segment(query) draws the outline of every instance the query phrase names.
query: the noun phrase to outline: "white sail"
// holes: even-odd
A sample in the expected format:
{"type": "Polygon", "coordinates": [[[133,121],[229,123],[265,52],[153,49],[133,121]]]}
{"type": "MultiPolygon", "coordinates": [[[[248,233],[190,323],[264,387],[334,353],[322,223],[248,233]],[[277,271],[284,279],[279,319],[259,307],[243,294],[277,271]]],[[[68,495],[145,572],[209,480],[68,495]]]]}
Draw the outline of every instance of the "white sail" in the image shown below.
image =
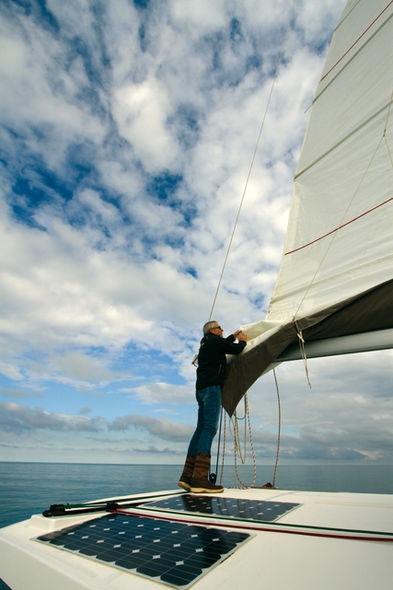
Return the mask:
{"type": "MultiPolygon", "coordinates": [[[[294,179],[291,209],[281,266],[266,319],[262,322],[245,327],[251,339],[244,354],[233,362],[223,395],[224,407],[232,414],[240,397],[258,376],[301,334],[305,342],[373,332],[377,342],[379,330],[383,336],[384,346],[393,346],[393,270],[393,110],[392,106],[393,92],[393,2],[386,0],[349,0],[336,28],[319,85],[316,92],[300,157],[294,179]]],[[[330,354],[340,350],[340,344],[331,341],[328,349],[330,354]]],[[[353,350],[360,349],[355,338],[353,350]]]]}

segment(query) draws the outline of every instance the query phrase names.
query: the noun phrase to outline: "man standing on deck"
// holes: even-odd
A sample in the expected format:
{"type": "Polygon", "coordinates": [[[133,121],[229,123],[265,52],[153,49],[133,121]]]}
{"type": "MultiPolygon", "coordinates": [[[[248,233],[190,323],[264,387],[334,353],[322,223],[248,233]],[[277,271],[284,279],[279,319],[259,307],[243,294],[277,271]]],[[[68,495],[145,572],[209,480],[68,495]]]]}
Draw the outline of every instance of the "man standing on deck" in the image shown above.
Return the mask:
{"type": "Polygon", "coordinates": [[[223,330],[216,321],[208,321],[203,328],[203,335],[198,355],[198,362],[196,386],[196,397],[198,404],[198,419],[197,426],[189,445],[183,472],[178,484],[182,488],[195,493],[208,492],[223,492],[223,486],[213,484],[209,481],[210,453],[213,439],[216,433],[221,405],[221,387],[224,383],[226,372],[226,354],[236,355],[241,353],[247,344],[247,335],[240,330],[223,339],[223,330]]]}

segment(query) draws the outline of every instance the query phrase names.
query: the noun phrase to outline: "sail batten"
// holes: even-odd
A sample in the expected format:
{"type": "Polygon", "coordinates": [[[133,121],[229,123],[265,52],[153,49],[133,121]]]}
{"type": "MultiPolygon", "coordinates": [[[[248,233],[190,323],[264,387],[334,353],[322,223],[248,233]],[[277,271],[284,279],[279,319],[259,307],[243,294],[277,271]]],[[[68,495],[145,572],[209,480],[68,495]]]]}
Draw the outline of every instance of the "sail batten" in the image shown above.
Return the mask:
{"type": "Polygon", "coordinates": [[[349,0],[333,36],[320,83],[317,88],[294,180],[291,208],[282,259],[276,284],[265,320],[243,328],[251,335],[244,352],[230,364],[228,377],[223,389],[223,405],[231,415],[242,396],[255,380],[283,356],[290,345],[297,344],[299,329],[306,344],[312,342],[314,349],[324,355],[345,345],[346,352],[378,346],[379,337],[385,347],[393,345],[389,340],[393,324],[393,234],[392,89],[391,65],[393,60],[393,1],[379,0],[354,2],[349,0]]]}

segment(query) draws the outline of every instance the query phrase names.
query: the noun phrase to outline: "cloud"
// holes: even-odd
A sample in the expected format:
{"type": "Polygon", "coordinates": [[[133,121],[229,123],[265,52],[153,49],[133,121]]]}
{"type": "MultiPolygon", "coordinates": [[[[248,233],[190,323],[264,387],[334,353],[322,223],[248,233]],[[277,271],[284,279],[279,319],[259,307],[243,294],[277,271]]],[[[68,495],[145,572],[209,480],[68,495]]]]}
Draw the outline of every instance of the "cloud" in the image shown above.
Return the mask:
{"type": "Polygon", "coordinates": [[[150,383],[148,384],[139,386],[133,390],[136,396],[142,401],[147,404],[157,404],[168,405],[186,403],[195,403],[195,398],[194,391],[188,386],[182,386],[165,383],[150,383]]]}
{"type": "Polygon", "coordinates": [[[42,398],[43,396],[42,392],[23,390],[25,389],[8,388],[4,387],[0,387],[0,392],[3,396],[7,397],[16,398],[30,398],[35,397],[42,398]]]}
{"type": "Polygon", "coordinates": [[[90,356],[73,351],[60,358],[55,361],[58,369],[64,375],[73,380],[78,380],[92,382],[107,382],[115,378],[115,374],[109,370],[97,359],[95,359],[90,356]]]}
{"type": "Polygon", "coordinates": [[[46,429],[56,431],[96,431],[100,430],[100,421],[96,419],[85,418],[80,416],[57,415],[39,408],[32,409],[26,406],[20,406],[14,403],[11,402],[7,403],[0,403],[0,425],[3,430],[14,433],[39,429],[46,429]]]}
{"type": "Polygon", "coordinates": [[[133,147],[147,172],[152,173],[165,169],[173,168],[178,149],[175,141],[166,125],[166,121],[171,115],[171,103],[165,86],[160,85],[156,79],[148,79],[137,85],[126,85],[117,89],[114,96],[114,107],[113,112],[119,134],[126,139],[133,147]]]}
{"type": "Polygon", "coordinates": [[[146,448],[136,448],[138,447],[133,448],[133,451],[138,454],[145,455],[143,454],[156,455],[167,455],[165,456],[171,455],[175,455],[180,454],[179,452],[173,449],[171,449],[167,447],[163,448],[159,448],[151,446],[150,446],[146,448]]]}
{"type": "Polygon", "coordinates": [[[152,418],[148,416],[140,415],[127,415],[127,416],[116,418],[113,422],[108,425],[109,430],[117,430],[121,431],[129,429],[131,427],[145,431],[163,440],[178,441],[187,441],[187,439],[191,437],[194,429],[192,426],[172,421],[166,418],[152,418]]]}
{"type": "MultiPolygon", "coordinates": [[[[391,419],[393,403],[390,393],[390,381],[391,351],[379,351],[371,353],[307,360],[312,387],[308,388],[303,363],[298,361],[280,365],[276,370],[281,401],[282,419],[281,458],[317,460],[318,456],[322,459],[343,460],[391,462],[393,430],[391,419]]],[[[248,392],[252,424],[255,429],[256,445],[264,456],[266,449],[273,458],[277,447],[278,413],[277,396],[272,375],[267,374],[248,392]]]]}

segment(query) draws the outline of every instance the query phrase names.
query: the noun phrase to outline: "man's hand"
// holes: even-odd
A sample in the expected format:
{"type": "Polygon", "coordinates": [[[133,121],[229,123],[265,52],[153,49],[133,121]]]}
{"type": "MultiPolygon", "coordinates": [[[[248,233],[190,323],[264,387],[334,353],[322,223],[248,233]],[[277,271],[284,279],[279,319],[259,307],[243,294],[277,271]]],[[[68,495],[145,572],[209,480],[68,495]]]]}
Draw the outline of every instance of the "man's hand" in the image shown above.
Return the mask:
{"type": "Polygon", "coordinates": [[[237,330],[233,335],[237,340],[247,342],[247,334],[241,331],[242,330],[237,330]]]}
{"type": "Polygon", "coordinates": [[[241,341],[247,342],[247,334],[243,332],[240,332],[240,333],[237,338],[240,342],[241,341]]]}

